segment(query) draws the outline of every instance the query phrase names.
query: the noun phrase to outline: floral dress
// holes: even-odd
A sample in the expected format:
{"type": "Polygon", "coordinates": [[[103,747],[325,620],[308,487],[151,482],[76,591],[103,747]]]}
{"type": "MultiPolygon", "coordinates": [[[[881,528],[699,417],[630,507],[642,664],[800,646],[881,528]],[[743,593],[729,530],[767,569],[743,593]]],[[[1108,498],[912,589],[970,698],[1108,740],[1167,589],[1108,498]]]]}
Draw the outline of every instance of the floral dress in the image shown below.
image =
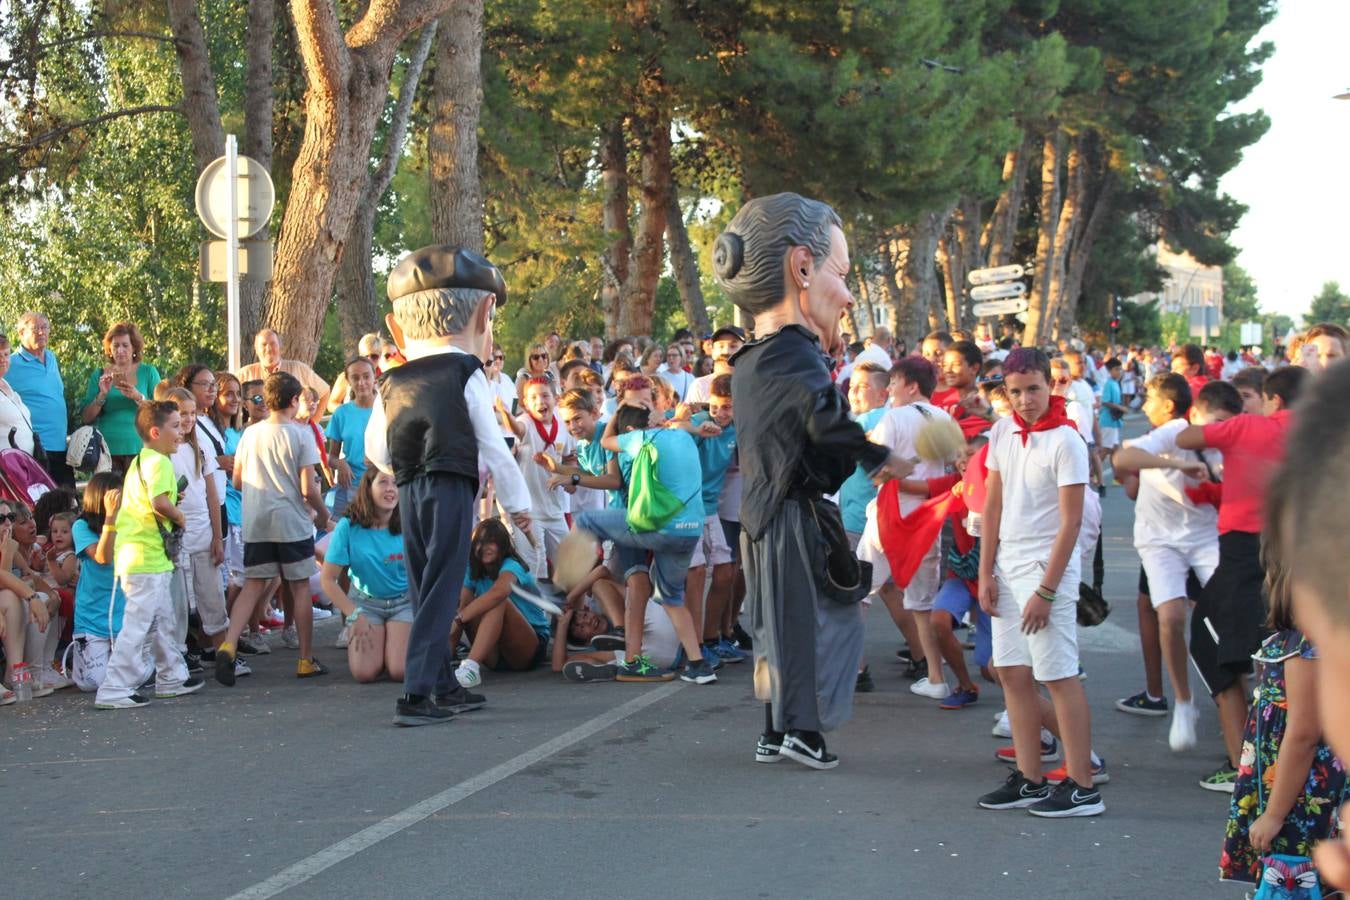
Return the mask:
{"type": "MultiPolygon", "coordinates": [[[[1259,879],[1261,855],[1251,846],[1248,836],[1249,827],[1260,815],[1274,785],[1279,749],[1285,732],[1288,712],[1283,663],[1294,656],[1315,661],[1316,651],[1299,630],[1291,629],[1272,634],[1252,657],[1256,664],[1257,682],[1245,729],[1240,761],[1220,862],[1220,877],[1224,880],[1255,882],[1259,879]],[[1258,795],[1257,775],[1262,783],[1258,795]]],[[[1314,844],[1333,835],[1338,825],[1338,808],[1346,799],[1346,770],[1325,742],[1318,742],[1305,784],[1272,846],[1271,853],[1309,856],[1314,844]]]]}

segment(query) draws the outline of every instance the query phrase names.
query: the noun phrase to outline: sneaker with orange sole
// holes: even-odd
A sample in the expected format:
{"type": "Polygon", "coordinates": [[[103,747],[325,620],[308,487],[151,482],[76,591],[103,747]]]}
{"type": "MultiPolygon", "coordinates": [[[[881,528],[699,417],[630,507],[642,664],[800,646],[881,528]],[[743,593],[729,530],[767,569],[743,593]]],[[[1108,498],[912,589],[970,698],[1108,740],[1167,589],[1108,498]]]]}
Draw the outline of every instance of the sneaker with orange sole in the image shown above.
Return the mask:
{"type": "MultiPolygon", "coordinates": [[[[1107,783],[1111,780],[1104,759],[1100,759],[1091,765],[1092,785],[1098,785],[1107,783]]],[[[1053,785],[1058,785],[1068,779],[1067,766],[1063,765],[1044,774],[1046,781],[1053,785]]]]}

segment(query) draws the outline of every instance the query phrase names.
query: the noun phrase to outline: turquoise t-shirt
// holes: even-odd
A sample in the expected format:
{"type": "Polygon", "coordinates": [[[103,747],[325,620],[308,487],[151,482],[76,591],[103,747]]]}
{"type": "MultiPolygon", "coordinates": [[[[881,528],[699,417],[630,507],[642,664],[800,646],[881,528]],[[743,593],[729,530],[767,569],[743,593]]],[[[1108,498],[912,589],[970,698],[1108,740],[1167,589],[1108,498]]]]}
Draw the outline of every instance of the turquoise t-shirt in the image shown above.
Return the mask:
{"type": "Polygon", "coordinates": [[[98,544],[99,534],[81,517],[72,525],[72,536],[74,549],[80,561],[79,579],[76,585],[74,622],[72,634],[78,636],[109,638],[120,632],[126,600],[120,585],[114,590],[114,568],[112,564],[103,565],[94,560],[90,551],[98,544]],[[109,634],[109,602],[112,598],[112,634],[109,634]]]}
{"type": "MultiPolygon", "coordinates": [[[[234,486],[232,478],[226,478],[227,484],[225,501],[228,524],[238,527],[242,525],[242,503],[241,492],[234,486]]],[[[235,454],[243,431],[228,428],[223,432],[224,444],[224,454],[229,455],[235,454]]]]}
{"type": "MultiPolygon", "coordinates": [[[[538,634],[546,636],[551,632],[548,614],[534,604],[519,598],[513,592],[509,598],[511,602],[538,634]]],[[[524,589],[532,593],[538,592],[535,580],[516,559],[506,559],[501,568],[502,573],[509,572],[515,576],[516,583],[524,589]]],[[[472,580],[466,571],[464,586],[469,589],[475,598],[481,596],[491,588],[496,579],[489,577],[472,580]]]]}
{"type": "Polygon", "coordinates": [[[698,449],[691,435],[681,430],[651,429],[643,431],[631,431],[617,437],[620,447],[619,462],[625,484],[631,484],[631,473],[634,457],[645,441],[653,442],[657,451],[657,479],[685,505],[662,529],[659,533],[674,536],[697,536],[702,531],[704,516],[702,468],[699,459],[698,449]]]}
{"type": "MultiPolygon", "coordinates": [[[[847,532],[861,533],[866,525],[866,507],[876,495],[877,488],[863,471],[861,467],[857,467],[841,487],[839,491],[839,503],[844,526],[847,532]]],[[[871,431],[888,410],[884,406],[863,413],[855,420],[866,431],[871,431]]]]}
{"type": "MultiPolygon", "coordinates": [[[[109,452],[114,455],[132,455],[140,452],[143,444],[135,427],[135,418],[139,404],[115,388],[108,391],[105,401],[94,423],[103,436],[109,448],[109,452]]],[[[154,366],[143,362],[138,364],[136,375],[136,388],[145,398],[153,398],[155,386],[162,380],[160,374],[154,366]]],[[[97,367],[90,374],[82,405],[88,405],[98,395],[98,383],[103,370],[97,367]]]]}
{"type": "Polygon", "coordinates": [[[1108,378],[1103,385],[1100,398],[1103,405],[1099,412],[1099,426],[1103,428],[1119,428],[1123,420],[1103,404],[1110,403],[1120,404],[1122,400],[1122,394],[1120,383],[1114,379],[1108,378]]]}
{"type": "MultiPolygon", "coordinates": [[[[592,438],[580,440],[576,442],[578,465],[587,474],[598,476],[606,473],[609,461],[614,457],[613,453],[604,449],[601,442],[606,426],[606,422],[598,421],[592,438]]],[[[607,506],[611,508],[622,508],[624,504],[623,493],[619,491],[606,491],[607,506]]]]}
{"type": "Polygon", "coordinates": [[[354,402],[350,401],[341,405],[333,414],[325,430],[325,438],[337,441],[341,444],[344,457],[351,468],[354,488],[366,470],[366,459],[364,448],[365,430],[374,407],[361,408],[354,402]]]}
{"type": "Polygon", "coordinates": [[[331,536],[324,560],[340,566],[347,567],[354,587],[369,596],[379,599],[396,599],[406,594],[408,585],[404,556],[404,541],[402,536],[392,534],[387,528],[373,529],[361,526],[344,516],[338,523],[331,536]]]}
{"type": "MultiPolygon", "coordinates": [[[[719,435],[712,437],[696,437],[703,481],[703,490],[702,494],[705,511],[716,509],[728,468],[734,456],[736,447],[735,426],[733,421],[719,435]]],[[[698,413],[690,421],[695,425],[713,421],[708,413],[698,413]]]]}

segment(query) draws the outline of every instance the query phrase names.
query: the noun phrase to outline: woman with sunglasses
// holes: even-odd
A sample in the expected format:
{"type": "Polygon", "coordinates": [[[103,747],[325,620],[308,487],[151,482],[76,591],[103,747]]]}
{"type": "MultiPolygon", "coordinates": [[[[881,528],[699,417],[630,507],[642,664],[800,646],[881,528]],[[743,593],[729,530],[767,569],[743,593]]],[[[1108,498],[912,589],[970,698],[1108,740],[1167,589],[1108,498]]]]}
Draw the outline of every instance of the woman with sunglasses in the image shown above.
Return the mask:
{"type": "Polygon", "coordinates": [[[516,392],[516,398],[518,402],[524,386],[532,377],[545,377],[557,387],[557,378],[547,348],[541,343],[535,343],[530,346],[527,352],[525,366],[518,370],[515,382],[516,392]]]}

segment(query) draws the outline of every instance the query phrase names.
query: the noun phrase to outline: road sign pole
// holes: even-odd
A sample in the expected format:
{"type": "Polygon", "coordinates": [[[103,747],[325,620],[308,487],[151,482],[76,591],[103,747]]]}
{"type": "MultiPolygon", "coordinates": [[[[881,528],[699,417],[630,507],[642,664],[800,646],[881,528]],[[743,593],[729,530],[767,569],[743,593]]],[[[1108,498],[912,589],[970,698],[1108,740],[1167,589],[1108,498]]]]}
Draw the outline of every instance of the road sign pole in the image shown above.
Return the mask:
{"type": "Polygon", "coordinates": [[[238,253],[239,245],[238,153],[236,135],[230,134],[226,139],[225,149],[228,191],[228,216],[226,258],[226,288],[228,343],[228,363],[230,371],[238,371],[241,362],[238,253]]]}

